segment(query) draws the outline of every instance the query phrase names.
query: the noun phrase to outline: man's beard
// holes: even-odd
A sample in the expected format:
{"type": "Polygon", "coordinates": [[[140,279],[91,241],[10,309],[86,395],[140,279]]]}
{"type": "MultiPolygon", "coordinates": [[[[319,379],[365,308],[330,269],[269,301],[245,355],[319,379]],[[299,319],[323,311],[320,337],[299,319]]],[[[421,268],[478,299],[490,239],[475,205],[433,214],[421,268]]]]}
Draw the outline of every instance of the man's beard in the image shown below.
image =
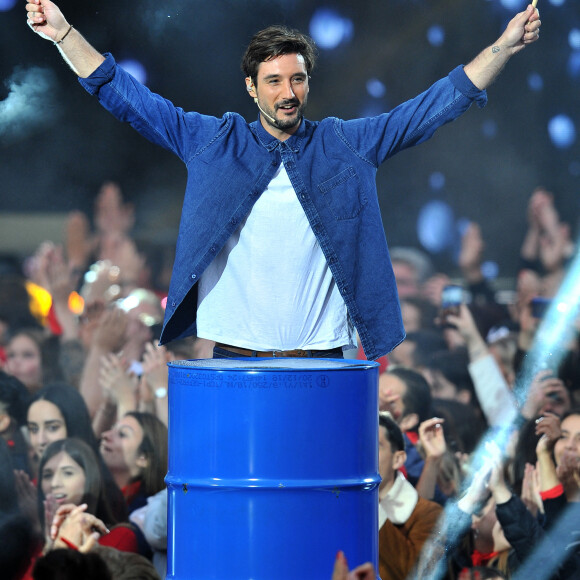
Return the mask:
{"type": "Polygon", "coordinates": [[[294,128],[300,124],[303,118],[304,111],[306,107],[306,99],[302,104],[296,99],[289,99],[291,100],[286,100],[276,105],[276,112],[283,106],[293,105],[297,107],[297,110],[293,117],[288,119],[279,119],[273,110],[268,108],[264,108],[265,111],[271,119],[265,116],[264,117],[267,123],[275,128],[283,131],[294,128]],[[275,122],[272,121],[273,118],[275,122]]]}

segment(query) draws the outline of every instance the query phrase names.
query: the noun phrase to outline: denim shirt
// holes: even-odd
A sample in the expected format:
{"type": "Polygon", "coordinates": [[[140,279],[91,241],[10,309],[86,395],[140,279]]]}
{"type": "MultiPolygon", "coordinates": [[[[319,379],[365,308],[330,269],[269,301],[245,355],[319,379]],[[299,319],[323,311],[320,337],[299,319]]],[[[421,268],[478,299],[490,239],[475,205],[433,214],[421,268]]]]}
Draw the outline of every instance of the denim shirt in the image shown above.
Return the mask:
{"type": "Polygon", "coordinates": [[[248,123],[237,113],[225,113],[222,119],[184,111],[143,86],[116,64],[109,53],[104,62],[89,78],[79,80],[88,92],[97,96],[101,104],[121,121],[127,122],[149,140],[175,153],[186,165],[188,173],[173,271],[160,343],[195,334],[197,283],[206,268],[249,212],[257,199],[266,188],[282,161],[358,332],[367,359],[374,360],[395,348],[405,337],[396,287],[380,212],[376,186],[376,172],[381,163],[396,153],[430,138],[438,127],[458,117],[476,100],[481,107],[486,103],[486,93],[473,85],[460,66],[420,95],[387,113],[374,117],[346,121],[331,117],[318,122],[304,120],[295,134],[282,142],[270,135],[258,121],[248,123]]]}

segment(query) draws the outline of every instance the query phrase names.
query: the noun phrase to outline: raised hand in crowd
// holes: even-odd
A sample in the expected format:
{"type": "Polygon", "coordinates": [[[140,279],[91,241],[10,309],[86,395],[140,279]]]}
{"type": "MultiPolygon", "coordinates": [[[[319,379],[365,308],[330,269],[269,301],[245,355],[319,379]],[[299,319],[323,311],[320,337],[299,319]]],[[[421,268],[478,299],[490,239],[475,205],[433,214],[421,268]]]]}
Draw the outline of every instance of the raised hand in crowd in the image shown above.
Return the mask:
{"type": "Polygon", "coordinates": [[[112,308],[104,312],[100,318],[94,331],[91,344],[87,355],[80,383],[80,391],[84,398],[91,416],[95,415],[100,406],[104,404],[106,400],[99,381],[101,361],[104,356],[121,352],[126,342],[126,335],[129,319],[125,312],[117,308],[112,308]]]}
{"type": "Polygon", "coordinates": [[[525,418],[530,419],[534,418],[549,412],[561,415],[570,408],[571,402],[569,393],[561,379],[555,376],[553,371],[549,369],[542,369],[536,373],[530,385],[525,403],[521,409],[521,413],[525,418]]]}
{"type": "Polygon", "coordinates": [[[152,407],[151,411],[167,425],[168,421],[168,370],[167,363],[175,358],[164,346],[159,346],[154,342],[150,342],[145,345],[145,352],[143,356],[142,365],[143,373],[139,382],[139,403],[152,407]]]}
{"type": "Polygon", "coordinates": [[[336,557],[332,576],[331,580],[376,580],[376,572],[373,566],[370,562],[365,563],[357,567],[351,571],[349,571],[348,563],[343,552],[339,551],[336,557]]]}
{"type": "Polygon", "coordinates": [[[467,305],[461,303],[456,314],[451,313],[446,315],[445,322],[454,326],[459,332],[463,338],[467,347],[469,356],[471,362],[481,359],[489,354],[489,350],[487,344],[481,335],[478,329],[472,314],[467,305]]]}
{"type": "Polygon", "coordinates": [[[54,514],[50,521],[49,537],[51,549],[66,548],[74,548],[81,552],[85,553],[91,550],[96,544],[101,536],[107,534],[109,531],[104,523],[92,514],[86,513],[87,504],[82,504],[78,506],[71,504],[66,504],[59,507],[54,514]]]}
{"type": "Polygon", "coordinates": [[[22,470],[14,470],[14,478],[19,510],[22,515],[26,517],[31,524],[36,534],[40,537],[43,533],[38,514],[38,494],[37,489],[27,473],[22,470]]]}
{"type": "Polygon", "coordinates": [[[541,488],[540,468],[526,462],[523,478],[520,497],[523,503],[535,518],[539,512],[544,513],[543,501],[540,494],[541,488]]]}
{"type": "Polygon", "coordinates": [[[128,235],[135,222],[135,214],[133,205],[124,201],[121,189],[117,183],[111,182],[105,182],[101,187],[95,201],[95,225],[99,236],[112,236],[110,235],[124,236],[128,235]]]}
{"type": "Polygon", "coordinates": [[[536,454],[538,459],[539,491],[547,491],[552,489],[558,485],[560,481],[553,459],[553,452],[556,444],[561,435],[560,420],[558,416],[552,413],[547,412],[536,420],[535,434],[540,437],[536,446],[536,454]]]}
{"type": "Polygon", "coordinates": [[[72,272],[64,257],[62,246],[57,246],[50,242],[43,242],[36,253],[35,268],[39,284],[49,292],[52,298],[52,306],[62,332],[60,340],[76,340],[79,336],[79,329],[77,320],[75,315],[69,306],[69,300],[71,295],[76,288],[79,280],[78,273],[72,272]]]}
{"type": "Polygon", "coordinates": [[[447,449],[444,433],[442,425],[445,420],[438,417],[434,417],[420,423],[418,431],[420,448],[424,456],[425,463],[420,477],[416,485],[416,489],[420,496],[426,499],[432,500],[435,495],[435,487],[439,476],[440,466],[447,449]]]}
{"type": "Polygon", "coordinates": [[[129,412],[137,410],[137,392],[138,378],[132,373],[128,372],[128,363],[120,354],[110,353],[101,357],[99,373],[99,384],[103,394],[104,400],[93,420],[93,430],[97,436],[112,428],[116,419],[123,416],[129,412]]]}
{"type": "Polygon", "coordinates": [[[558,220],[553,204],[553,195],[545,190],[544,188],[538,187],[532,194],[529,200],[527,210],[527,219],[528,225],[525,237],[520,250],[520,255],[526,262],[533,263],[539,260],[539,256],[540,238],[544,229],[553,230],[557,226],[558,220]]]}

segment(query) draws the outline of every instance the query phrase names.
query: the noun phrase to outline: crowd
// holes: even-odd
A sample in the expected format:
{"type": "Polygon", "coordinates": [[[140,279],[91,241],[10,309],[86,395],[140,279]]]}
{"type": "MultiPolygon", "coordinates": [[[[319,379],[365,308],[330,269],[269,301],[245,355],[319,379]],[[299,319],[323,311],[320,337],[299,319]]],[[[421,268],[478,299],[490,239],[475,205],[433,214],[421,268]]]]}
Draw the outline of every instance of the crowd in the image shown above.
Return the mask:
{"type": "MultiPolygon", "coordinates": [[[[463,236],[457,273],[436,272],[428,256],[413,248],[393,248],[391,254],[408,338],[382,361],[379,382],[379,568],[376,572],[382,580],[435,576],[448,579],[511,578],[533,563],[537,578],[573,579],[580,575],[580,552],[577,545],[580,472],[580,344],[573,318],[555,343],[544,342],[541,306],[558,295],[576,251],[569,227],[559,216],[552,195],[541,187],[531,194],[527,211],[528,228],[519,250],[521,268],[514,275],[514,300],[504,304],[482,272],[484,241],[478,224],[472,223],[463,236]],[[452,282],[462,287],[463,303],[447,310],[441,302],[442,290],[452,282]]],[[[0,265],[0,564],[5,579],[49,579],[65,568],[69,578],[157,578],[165,576],[167,552],[167,496],[164,480],[167,471],[168,361],[211,357],[213,344],[193,337],[157,346],[172,257],[154,263],[153,253],[133,240],[134,210],[115,183],[105,183],[97,197],[92,225],[82,213],[71,214],[62,248],[47,240],[26,260],[4,259],[0,265]]],[[[345,554],[338,552],[333,578],[375,578],[373,568],[363,564],[349,573],[345,554]]]]}

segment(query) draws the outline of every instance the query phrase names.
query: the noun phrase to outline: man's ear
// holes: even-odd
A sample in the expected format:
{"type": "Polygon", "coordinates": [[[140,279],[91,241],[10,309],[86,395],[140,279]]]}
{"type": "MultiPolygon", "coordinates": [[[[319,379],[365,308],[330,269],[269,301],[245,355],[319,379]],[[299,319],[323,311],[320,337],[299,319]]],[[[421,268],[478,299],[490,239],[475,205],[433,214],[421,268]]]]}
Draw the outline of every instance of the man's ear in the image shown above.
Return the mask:
{"type": "Polygon", "coordinates": [[[402,418],[399,424],[400,428],[403,432],[411,430],[417,426],[419,422],[419,418],[417,413],[409,413],[402,418]]]}
{"type": "Polygon", "coordinates": [[[396,451],[393,455],[393,464],[392,466],[395,471],[400,469],[405,464],[407,456],[405,451],[403,450],[399,450],[401,451],[396,451]]]}
{"type": "Polygon", "coordinates": [[[6,432],[10,426],[11,423],[11,419],[8,413],[0,413],[0,434],[6,432]]]}
{"type": "Polygon", "coordinates": [[[252,77],[246,77],[245,80],[246,84],[246,88],[250,97],[255,98],[257,97],[255,86],[251,78],[252,77]]]}

